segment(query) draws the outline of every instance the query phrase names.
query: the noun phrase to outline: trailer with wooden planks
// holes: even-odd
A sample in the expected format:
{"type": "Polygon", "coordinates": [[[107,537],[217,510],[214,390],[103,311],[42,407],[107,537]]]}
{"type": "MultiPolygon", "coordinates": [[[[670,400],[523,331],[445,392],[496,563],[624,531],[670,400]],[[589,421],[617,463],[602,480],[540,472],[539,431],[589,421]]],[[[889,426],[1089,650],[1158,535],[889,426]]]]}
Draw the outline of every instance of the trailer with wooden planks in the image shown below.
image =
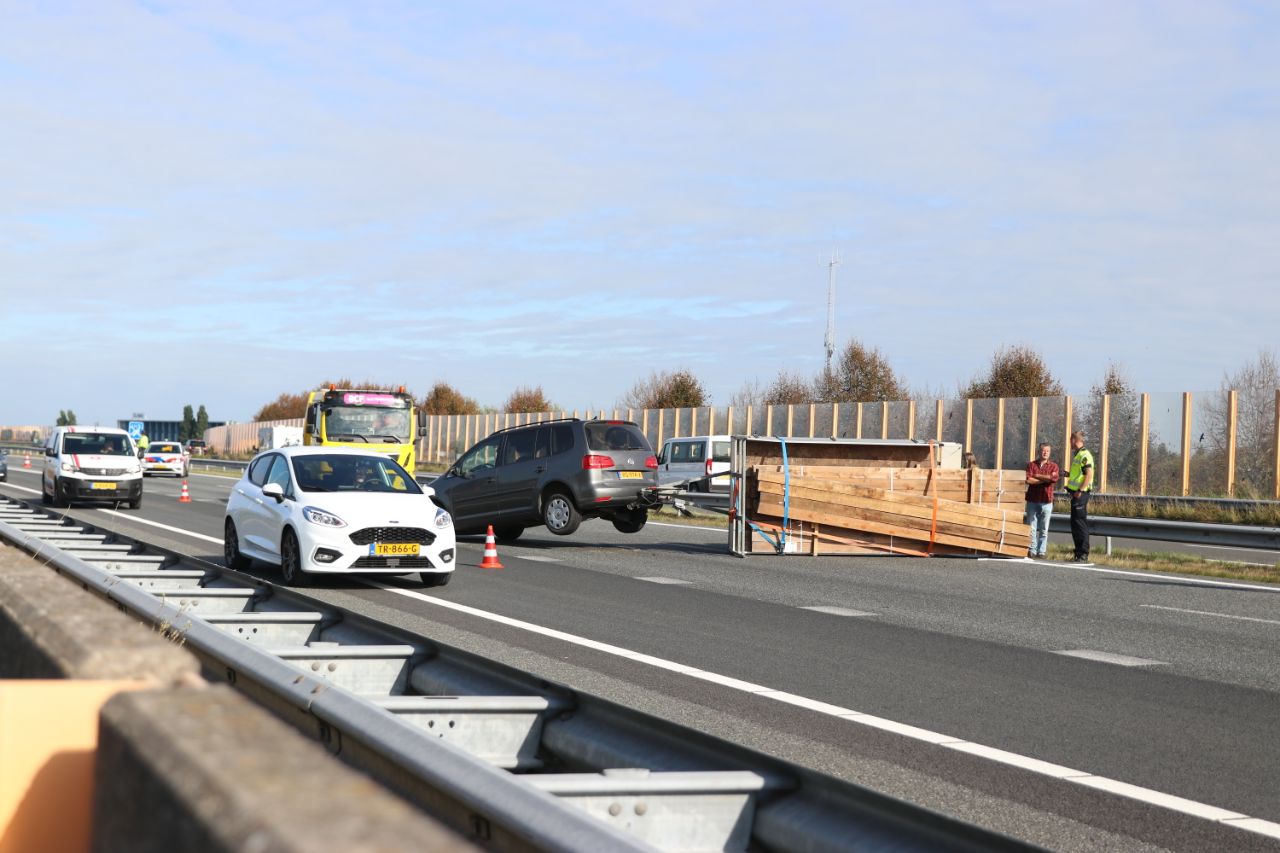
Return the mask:
{"type": "Polygon", "coordinates": [[[1025,480],[1024,471],[961,468],[960,445],[921,440],[834,439],[734,436],[731,456],[732,478],[729,549],[740,556],[757,553],[942,555],[946,554],[1026,556],[1031,530],[1023,521],[1025,480]]]}

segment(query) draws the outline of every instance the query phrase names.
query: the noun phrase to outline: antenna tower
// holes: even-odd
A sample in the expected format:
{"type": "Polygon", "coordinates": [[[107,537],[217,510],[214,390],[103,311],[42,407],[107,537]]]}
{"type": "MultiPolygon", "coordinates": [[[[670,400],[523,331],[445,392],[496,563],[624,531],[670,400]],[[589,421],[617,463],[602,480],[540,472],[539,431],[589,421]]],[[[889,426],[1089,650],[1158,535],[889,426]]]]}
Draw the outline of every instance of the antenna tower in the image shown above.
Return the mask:
{"type": "Polygon", "coordinates": [[[835,267],[841,263],[838,251],[834,251],[828,264],[828,296],[826,333],[824,343],[826,355],[826,369],[830,374],[832,359],[836,348],[835,337],[835,267]]]}

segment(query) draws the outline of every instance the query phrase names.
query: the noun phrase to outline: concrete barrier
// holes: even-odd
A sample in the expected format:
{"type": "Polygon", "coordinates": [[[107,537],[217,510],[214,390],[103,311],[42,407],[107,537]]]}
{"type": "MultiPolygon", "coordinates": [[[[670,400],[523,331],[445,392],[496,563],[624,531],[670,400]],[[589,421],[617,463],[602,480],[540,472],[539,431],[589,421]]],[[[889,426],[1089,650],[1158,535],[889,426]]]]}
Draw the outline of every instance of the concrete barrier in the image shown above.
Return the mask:
{"type": "Polygon", "coordinates": [[[477,849],[358,772],[344,766],[293,729],[225,686],[198,689],[119,693],[103,707],[95,782],[93,849],[105,853],[120,851],[309,851],[457,851],[477,849]]]}
{"type": "Polygon", "coordinates": [[[64,578],[17,548],[0,544],[0,678],[43,679],[140,679],[164,686],[197,677],[201,667],[195,657],[163,639],[160,634],[64,578]]]}
{"type": "Polygon", "coordinates": [[[200,676],[199,660],[159,630],[153,630],[14,547],[0,544],[0,756],[6,769],[0,776],[0,853],[38,849],[120,851],[299,851],[338,849],[350,851],[475,850],[467,841],[335,758],[264,709],[224,686],[211,687],[200,676]]]}

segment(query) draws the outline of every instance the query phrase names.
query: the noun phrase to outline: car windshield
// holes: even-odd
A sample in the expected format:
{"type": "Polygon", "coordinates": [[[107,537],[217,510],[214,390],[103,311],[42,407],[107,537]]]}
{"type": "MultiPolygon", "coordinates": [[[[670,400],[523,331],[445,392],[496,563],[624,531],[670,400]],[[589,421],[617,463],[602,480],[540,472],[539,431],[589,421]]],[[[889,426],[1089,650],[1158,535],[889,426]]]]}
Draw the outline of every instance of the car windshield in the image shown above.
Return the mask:
{"type": "Polygon", "coordinates": [[[413,478],[394,459],[376,455],[319,454],[298,456],[292,459],[298,487],[305,492],[340,492],[359,491],[412,494],[421,494],[422,490],[413,478]]]}
{"type": "Polygon", "coordinates": [[[405,443],[409,441],[410,411],[406,408],[394,408],[375,406],[349,406],[335,405],[325,409],[325,433],[327,438],[383,443],[405,443]]]}
{"type": "Polygon", "coordinates": [[[611,450],[628,451],[651,450],[647,440],[634,424],[623,422],[600,422],[587,424],[585,428],[588,446],[592,451],[607,451],[611,450]]]}
{"type": "Polygon", "coordinates": [[[206,445],[203,440],[189,440],[187,443],[189,447],[205,447],[206,445]]]}
{"type": "Polygon", "coordinates": [[[132,455],[133,451],[126,436],[121,435],[86,433],[65,433],[63,440],[63,452],[68,454],[89,455],[132,455]]]}
{"type": "Polygon", "coordinates": [[[179,445],[164,443],[159,444],[151,444],[148,448],[148,453],[181,453],[182,451],[179,445]]]}

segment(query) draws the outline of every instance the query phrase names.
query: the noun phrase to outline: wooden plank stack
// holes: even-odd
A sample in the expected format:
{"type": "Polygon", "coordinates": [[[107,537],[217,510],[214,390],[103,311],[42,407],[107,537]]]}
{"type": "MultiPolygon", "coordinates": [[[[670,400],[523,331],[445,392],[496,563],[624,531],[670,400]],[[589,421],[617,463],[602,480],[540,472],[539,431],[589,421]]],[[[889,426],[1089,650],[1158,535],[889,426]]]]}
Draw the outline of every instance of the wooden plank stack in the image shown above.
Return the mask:
{"type": "MultiPolygon", "coordinates": [[[[968,469],[939,469],[922,466],[919,459],[812,459],[800,454],[789,463],[788,550],[809,553],[991,554],[1017,557],[1027,555],[1031,530],[1023,521],[1025,478],[1023,471],[968,469]]],[[[758,528],[776,536],[782,525],[787,475],[777,456],[766,452],[750,459],[746,479],[748,519],[758,528]]],[[[759,532],[753,531],[748,548],[754,552],[775,550],[759,532]]]]}

